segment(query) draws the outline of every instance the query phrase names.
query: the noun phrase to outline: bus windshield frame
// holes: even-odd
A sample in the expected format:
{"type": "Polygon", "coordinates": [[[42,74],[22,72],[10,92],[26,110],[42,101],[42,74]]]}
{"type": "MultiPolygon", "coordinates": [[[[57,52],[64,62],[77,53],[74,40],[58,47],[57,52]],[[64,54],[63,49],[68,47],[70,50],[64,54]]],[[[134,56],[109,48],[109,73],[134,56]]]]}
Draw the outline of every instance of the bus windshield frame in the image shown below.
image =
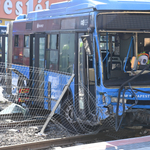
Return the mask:
{"type": "MultiPolygon", "coordinates": [[[[103,13],[99,13],[97,16],[97,28],[99,40],[100,51],[101,53],[100,58],[103,65],[101,72],[102,73],[103,81],[103,85],[107,87],[121,86],[124,82],[130,79],[134,76],[139,74],[145,67],[149,65],[150,57],[150,41],[149,43],[150,37],[150,30],[147,25],[139,23],[139,22],[142,18],[147,19],[145,18],[150,18],[150,13],[148,12],[110,12],[112,13],[108,12],[103,13]],[[146,58],[146,62],[145,64],[141,61],[145,61],[145,60],[141,58],[146,58]],[[135,57],[135,60],[132,64],[132,58],[135,57]],[[134,68],[130,68],[133,64],[134,62],[134,68]]],[[[140,76],[130,83],[134,86],[144,86],[148,87],[149,83],[149,75],[150,71],[148,67],[140,76]]]]}

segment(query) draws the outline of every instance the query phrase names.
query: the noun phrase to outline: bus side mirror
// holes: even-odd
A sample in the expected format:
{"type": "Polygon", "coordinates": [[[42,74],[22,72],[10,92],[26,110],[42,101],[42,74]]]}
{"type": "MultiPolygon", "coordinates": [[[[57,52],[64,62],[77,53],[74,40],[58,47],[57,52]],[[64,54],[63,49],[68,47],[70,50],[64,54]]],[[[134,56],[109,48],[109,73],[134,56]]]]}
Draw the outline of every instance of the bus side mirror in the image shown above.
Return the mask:
{"type": "Polygon", "coordinates": [[[91,55],[93,51],[92,50],[91,40],[90,35],[82,35],[81,37],[82,39],[84,48],[87,54],[91,55]]]}
{"type": "Polygon", "coordinates": [[[131,60],[131,68],[132,70],[136,70],[137,69],[138,61],[136,57],[134,55],[131,60]]]}

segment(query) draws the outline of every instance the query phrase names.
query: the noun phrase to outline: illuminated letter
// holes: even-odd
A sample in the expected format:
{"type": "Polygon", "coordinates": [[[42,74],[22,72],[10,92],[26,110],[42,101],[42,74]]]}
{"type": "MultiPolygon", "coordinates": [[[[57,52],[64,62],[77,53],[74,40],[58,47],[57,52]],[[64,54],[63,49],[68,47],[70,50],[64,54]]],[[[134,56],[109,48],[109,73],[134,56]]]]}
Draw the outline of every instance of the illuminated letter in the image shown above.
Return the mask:
{"type": "Polygon", "coordinates": [[[42,10],[42,6],[39,4],[37,4],[35,8],[35,11],[40,10],[42,10]]]}
{"type": "Polygon", "coordinates": [[[42,1],[43,0],[38,0],[38,3],[41,3],[42,1]]]}
{"type": "Polygon", "coordinates": [[[49,9],[49,1],[47,1],[45,2],[46,8],[47,9],[49,9]]]}
{"type": "Polygon", "coordinates": [[[6,0],[4,3],[4,10],[6,14],[11,14],[12,13],[12,9],[9,8],[12,8],[12,2],[10,0],[6,0]]]}
{"type": "Polygon", "coordinates": [[[30,13],[28,12],[33,11],[33,0],[29,0],[26,4],[27,8],[27,13],[30,13]]]}
{"type": "Polygon", "coordinates": [[[16,12],[15,10],[16,14],[17,15],[18,15],[22,14],[22,10],[21,6],[23,6],[23,3],[20,1],[19,0],[16,4],[16,12]]]}

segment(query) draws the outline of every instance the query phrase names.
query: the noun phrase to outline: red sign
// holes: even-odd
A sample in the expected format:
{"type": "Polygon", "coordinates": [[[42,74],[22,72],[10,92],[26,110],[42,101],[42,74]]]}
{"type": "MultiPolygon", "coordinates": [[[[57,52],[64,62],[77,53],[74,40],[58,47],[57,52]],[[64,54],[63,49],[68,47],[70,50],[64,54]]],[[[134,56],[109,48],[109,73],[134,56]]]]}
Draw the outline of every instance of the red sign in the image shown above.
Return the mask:
{"type": "Polygon", "coordinates": [[[22,88],[24,89],[19,89],[19,93],[29,93],[29,88],[22,88]]]}
{"type": "Polygon", "coordinates": [[[45,9],[49,9],[51,4],[54,3],[65,1],[66,0],[33,0],[33,4],[29,3],[30,0],[0,0],[0,18],[11,19],[15,19],[18,15],[23,14],[27,14],[30,10],[35,11],[45,9]]]}
{"type": "Polygon", "coordinates": [[[18,98],[18,102],[23,102],[21,103],[28,101],[30,99],[27,97],[23,98],[18,98]]]}

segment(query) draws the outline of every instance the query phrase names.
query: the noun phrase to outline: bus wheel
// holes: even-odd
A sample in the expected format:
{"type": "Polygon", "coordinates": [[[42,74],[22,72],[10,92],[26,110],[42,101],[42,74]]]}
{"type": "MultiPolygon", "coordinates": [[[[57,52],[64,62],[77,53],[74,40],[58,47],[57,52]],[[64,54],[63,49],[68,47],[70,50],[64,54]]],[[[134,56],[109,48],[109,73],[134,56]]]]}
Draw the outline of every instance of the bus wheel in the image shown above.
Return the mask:
{"type": "Polygon", "coordinates": [[[73,103],[73,102],[69,96],[68,98],[66,98],[63,102],[61,106],[61,112],[60,110],[61,118],[61,123],[68,131],[73,133],[77,133],[76,125],[75,127],[76,121],[74,119],[73,103]]]}
{"type": "Polygon", "coordinates": [[[65,105],[67,106],[63,109],[64,113],[64,116],[66,119],[70,124],[75,123],[73,116],[74,116],[73,112],[74,114],[73,110],[73,106],[72,102],[69,102],[65,105]]]}

